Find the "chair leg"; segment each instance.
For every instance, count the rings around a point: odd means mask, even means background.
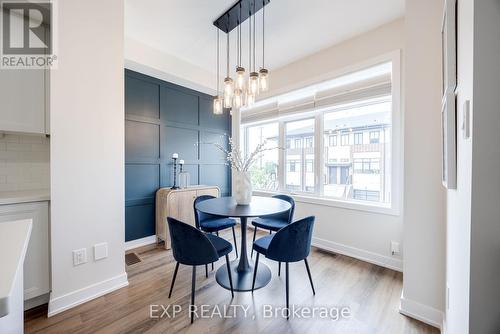
[[[170,298],[172,293],[173,289],[177,274],[179,266],[179,262],[177,262],[175,268],[172,280],[170,289],[169,293],[168,298]]]
[[[286,262],[286,301],[287,317],[287,321],[289,318],[290,311],[289,306],[289,264],[290,263]]]
[[[232,230],[233,235],[235,250],[236,254],[236,258],[240,257],[238,255],[238,253],[237,242],[235,232],[234,226],[233,225]]]
[[[212,261],[211,265],[211,269],[213,272],[214,268],[214,265]]]
[[[258,267],[259,255],[260,253],[257,252],[255,264],[254,269],[253,279],[252,286],[252,292],[253,294],[255,284],[256,276]]]
[[[252,244],[251,257],[252,259],[253,257],[253,250],[254,252],[253,247],[253,243],[255,242],[256,236],[256,227],[254,227],[254,231]]]
[[[315,294],[315,289],[313,284],[312,277],[310,271],[310,270],[307,259],[304,259],[305,264],[307,271],[311,286],[313,293],[314,296]]]
[[[281,266],[281,262],[278,262],[279,265],[278,270],[278,276],[280,276]]]
[[[272,234],[272,230],[269,230],[269,234]]]
[[[193,266],[192,273],[192,285],[190,310],[191,324],[193,323],[194,319],[194,311],[195,295],[195,291],[196,273],[196,266]]]
[[[219,236],[219,231],[216,231],[216,235]]]
[[[227,254],[225,255],[227,267],[228,272],[228,276],[230,284],[232,297],[234,298],[234,293],[233,288],[232,277],[230,264],[228,255]]]
[[[208,278],[208,266],[209,265],[205,264],[205,268],[206,278]]]

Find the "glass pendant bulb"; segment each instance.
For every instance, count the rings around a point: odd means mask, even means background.
[[[242,106],[243,102],[243,97],[242,90],[240,89],[236,89],[234,90],[233,103],[233,107],[237,109],[238,109]]]
[[[231,98],[233,94],[233,82],[232,78],[228,77],[227,76],[224,80],[224,96],[226,97],[227,94],[228,98]]]
[[[259,81],[260,91],[267,91],[269,87],[269,73],[267,69],[263,68],[261,68],[259,72]]]
[[[219,115],[223,113],[223,102],[221,97],[220,96],[216,96],[214,99],[213,104],[213,113],[217,115]]]
[[[224,108],[228,109],[232,108],[232,101],[233,97],[232,95],[224,94],[223,105]]]
[[[249,90],[246,95],[246,99],[245,103],[247,107],[248,107],[252,106],[255,102],[255,95],[253,95]]]
[[[249,78],[249,93],[255,97],[258,94],[259,90],[259,74],[256,72],[251,72]]]
[[[236,69],[236,89],[238,89],[243,90],[245,85],[245,70],[243,67],[239,66]]]

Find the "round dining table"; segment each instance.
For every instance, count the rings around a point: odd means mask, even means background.
[[[239,260],[233,260],[230,264],[232,275],[233,287],[235,291],[252,291],[253,269],[253,261],[248,258],[246,234],[247,230],[247,222],[248,218],[259,217],[263,217],[287,211],[291,208],[291,204],[283,200],[274,198],[253,196],[250,205],[238,205],[233,197],[223,197],[206,200],[197,204],[196,209],[204,213],[224,217],[230,217],[239,218],[241,222],[241,241],[240,256]],[[263,263],[259,263],[255,283],[255,289],[261,288],[267,285],[271,279],[271,272],[268,266]],[[221,266],[216,273],[216,280],[218,284],[227,289],[231,289],[227,270],[225,266]]]

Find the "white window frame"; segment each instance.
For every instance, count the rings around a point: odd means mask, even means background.
[[[244,127],[260,124],[272,123],[277,121],[279,125],[279,142],[285,144],[285,122],[315,118],[314,150],[315,154],[315,193],[290,192],[286,190],[285,178],[286,170],[285,149],[279,150],[278,165],[278,192],[254,190],[254,195],[261,196],[270,196],[277,193],[290,193],[294,199],[298,202],[356,210],[398,216],[402,214],[403,192],[403,161],[404,151],[401,94],[401,49],[392,52],[356,65],[323,76],[315,81],[311,80],[309,84],[336,78],[349,73],[358,71],[387,62],[392,62],[391,94],[392,100],[391,164],[386,166],[386,170],[392,174],[390,204],[368,202],[364,201],[335,199],[321,196],[323,192],[323,184],[322,180],[324,160],[323,150],[325,138],[324,134],[323,111],[315,110],[269,120],[245,124]],[[341,145],[341,140],[338,136],[337,145]],[[299,87],[289,89],[293,90]]]

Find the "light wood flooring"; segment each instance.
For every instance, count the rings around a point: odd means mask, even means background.
[[[208,312],[220,310],[226,305],[242,305],[249,308],[247,318],[241,308],[237,313],[237,317],[227,318],[216,317],[211,319],[198,318],[191,326],[188,315],[191,287],[191,267],[180,266],[172,297],[168,300],[168,293],[175,264],[171,251],[149,247],[137,252],[142,261],[127,268],[129,286],[111,293],[49,318],[46,317],[46,305],[25,313],[25,333],[32,333],[201,333],[317,333],[325,334],[334,333],[439,333],[439,330],[397,313],[402,286],[402,274],[397,272],[345,256],[328,253],[313,248],[309,257],[309,261],[317,295],[312,295],[304,262],[290,264],[290,303],[300,307],[324,307],[337,308],[348,307],[353,316],[342,320],[293,318],[289,320],[282,318],[264,318],[263,305],[282,307],[285,303],[285,288],[284,265],[280,277],[277,276],[277,263],[263,259],[271,268],[273,275],[271,282],[265,287],[253,293],[236,291],[233,300],[229,291],[222,288],[215,282],[215,270],[226,263],[221,258],[213,270],[206,279],[204,267],[197,268],[196,305],[208,304]],[[172,319],[165,316],[159,319],[150,318],[150,304],[166,307],[171,304],[181,305],[183,311]],[[232,235],[228,232],[220,235],[232,242]],[[252,240],[250,230],[246,238]],[[235,258],[234,251],[229,257]],[[226,312],[229,317],[233,312]]]

